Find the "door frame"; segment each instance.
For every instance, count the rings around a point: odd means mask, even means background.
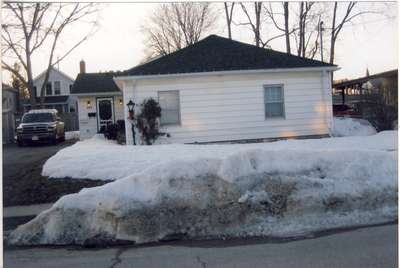
[[[99,105],[99,101],[104,99],[112,101],[111,102],[111,107],[112,123],[115,123],[115,116],[114,101],[114,97],[112,96],[108,96],[110,97],[96,97],[96,111],[97,117],[96,115],[97,127],[97,132],[101,131],[100,130],[100,120]]]

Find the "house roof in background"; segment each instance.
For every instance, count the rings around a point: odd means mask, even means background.
[[[396,77],[396,81],[397,79],[398,73],[398,69],[394,69],[394,70],[387,71],[371,75],[358,78],[340,82],[338,83],[334,83],[333,87],[336,88],[343,88],[351,86],[358,84],[363,84],[373,79],[379,78],[390,77]]]
[[[314,60],[303,58],[285,53],[263,48],[229,39],[215,35],[211,35],[206,38],[194,44],[165,56],[156,59],[146,63],[127,70],[116,75],[117,76],[137,76],[167,74],[192,73],[223,71],[269,69],[301,68],[308,67],[336,67],[336,65]]]
[[[113,79],[118,73],[114,72],[108,72],[106,73],[79,73],[76,78],[74,83],[71,89],[71,94],[88,94],[97,93],[116,92],[120,92],[119,88],[118,88]]]
[[[69,76],[61,71],[53,67],[51,67],[52,71],[57,72],[68,79],[72,81],[74,81],[74,79],[73,79]],[[39,79],[40,77],[41,79],[41,76],[45,75],[45,74],[47,70],[47,69],[43,71],[32,80],[35,81]]]

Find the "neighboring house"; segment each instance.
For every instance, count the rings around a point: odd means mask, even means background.
[[[349,104],[361,101],[363,94],[368,93],[376,93],[381,92],[384,94],[386,103],[390,105],[394,105],[397,104],[398,80],[398,70],[396,69],[372,75],[370,75],[367,69],[367,75],[356,79],[341,81],[333,84],[334,96],[333,101],[334,105],[342,105]]]
[[[115,74],[111,72],[105,73],[85,73],[85,61],[80,61],[80,72],[77,76],[70,92],[78,99],[79,123],[80,139],[86,139],[91,137],[100,131],[101,127],[110,123],[114,123],[118,120],[124,120],[123,100],[122,93],[114,82],[113,78]]]
[[[140,105],[144,99],[151,97],[159,101],[162,110],[161,123],[162,131],[169,133],[170,138],[165,138],[167,142],[180,143],[210,142],[317,136],[327,135],[332,125],[332,92],[331,82],[332,72],[338,68],[334,65],[314,60],[307,59],[211,35],[196,43],[178,51],[115,75],[114,79],[123,92],[123,105],[119,106],[113,99],[115,105],[124,109],[125,116],[119,116],[125,119],[127,144],[132,144],[132,133],[126,104],[131,100]],[[91,105],[94,113],[99,102],[100,85],[94,82],[86,87],[88,94],[97,94],[88,99],[80,98],[80,112],[88,120],[88,111],[81,110],[87,101],[94,102],[97,96],[97,103]],[[114,97],[108,87],[102,97]],[[95,130],[96,126],[95,122],[88,128]]]
[[[18,90],[11,87],[5,84],[2,84],[2,126],[3,140],[3,144],[8,143],[13,143],[14,139],[16,124],[15,120],[16,118],[18,107]]]
[[[44,107],[49,109],[53,108],[57,110],[60,115],[64,113],[76,112],[77,108],[77,98],[70,95],[70,90],[74,82],[74,80],[67,75],[60,71],[54,68],[51,68],[48,81],[45,88],[45,92]],[[39,103],[40,102],[41,90],[44,80],[46,71],[45,70],[34,79],[34,86],[36,94],[36,102]],[[30,103],[24,104],[25,110],[30,110]]]

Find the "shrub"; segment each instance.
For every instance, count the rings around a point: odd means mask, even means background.
[[[101,127],[100,132],[104,134],[105,138],[112,140],[118,140],[116,141],[120,144],[122,144],[126,142],[125,137],[125,121],[123,120],[118,120],[117,123],[111,124],[109,124],[106,126]]]
[[[137,127],[141,135],[142,139],[146,145],[150,145],[160,136],[165,134],[160,132],[159,131],[159,119],[161,115],[161,108],[159,105],[159,103],[152,98],[150,98],[143,101],[141,105],[141,111],[137,118]]]

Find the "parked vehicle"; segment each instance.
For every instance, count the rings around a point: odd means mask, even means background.
[[[62,122],[58,116],[56,109],[34,109],[36,110],[31,110],[23,115],[21,122],[17,128],[17,143],[20,147],[24,145],[28,142],[36,142],[45,140],[55,144],[59,141],[65,141],[65,133],[64,122]]]

